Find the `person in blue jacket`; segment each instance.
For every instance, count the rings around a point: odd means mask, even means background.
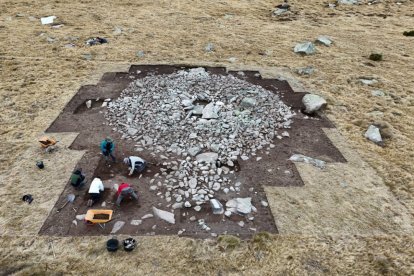
[[[108,137],[101,142],[100,147],[102,154],[104,155],[106,160],[108,160],[108,156],[110,156],[115,163],[116,159],[113,153],[114,151],[115,145],[112,139]]]

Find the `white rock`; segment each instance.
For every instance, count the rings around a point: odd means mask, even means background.
[[[136,226],[140,225],[142,222],[142,220],[131,220],[130,224]]]
[[[88,109],[91,108],[92,104],[92,101],[90,100],[86,101],[85,103]]]
[[[181,209],[183,207],[183,203],[181,202],[177,202],[173,204],[172,207],[174,209]]]
[[[233,213],[229,210],[227,210],[224,212],[225,216],[230,217],[232,214]]]
[[[42,25],[45,25],[52,24],[57,17],[55,16],[50,16],[46,17],[42,17],[41,20]]]
[[[202,113],[202,118],[205,119],[217,119],[218,117],[218,108],[213,104],[215,103],[211,102],[205,106]]]
[[[294,52],[297,53],[299,53],[309,55],[314,54],[316,51],[316,49],[313,43],[311,42],[303,42],[305,43],[301,43],[297,44],[294,48]]]
[[[73,220],[72,222],[76,227],[78,223],[77,224],[77,220]]]
[[[359,0],[337,0],[337,3],[341,4],[350,5],[354,5],[359,3]]]
[[[240,227],[244,227],[245,223],[243,221],[239,221],[238,224]]]
[[[249,197],[245,198],[237,198],[229,200],[226,204],[226,208],[234,213],[239,213],[237,214],[245,215],[249,214],[252,210],[251,198]]]
[[[321,97],[317,95],[313,94],[307,94],[302,98],[302,102],[305,106],[305,112],[309,114],[311,114],[319,110],[327,105],[327,102]]]
[[[158,209],[154,207],[152,207],[153,212],[155,216],[161,219],[166,221],[171,224],[175,224],[175,221],[174,214],[170,212]]]
[[[211,207],[213,211],[213,214],[223,214],[224,212],[224,210],[222,204],[216,199],[211,199],[210,202]]]
[[[119,221],[115,222],[115,223],[111,231],[111,234],[117,233],[125,224],[125,222],[123,221]]]
[[[373,142],[377,144],[381,144],[383,140],[382,139],[379,128],[373,125],[370,125],[364,135],[365,137],[366,138]]]
[[[261,203],[262,206],[264,207],[268,207],[268,203],[266,201],[262,200]]]
[[[142,215],[142,219],[146,219],[154,217],[154,215],[152,214],[147,214],[143,216]]]
[[[210,163],[214,163],[216,162],[218,158],[218,154],[214,152],[205,152],[207,153],[203,153],[196,156],[196,160],[200,163],[201,162]]]
[[[86,214],[79,214],[81,215],[76,215],[76,219],[79,220],[84,220],[86,216]]]
[[[221,186],[220,183],[216,182],[215,182],[212,187],[213,190],[215,191],[219,191]]]
[[[310,164],[321,169],[323,169],[325,166],[326,162],[322,160],[316,159],[299,154],[294,154],[288,159],[295,162],[303,162],[309,164]]]
[[[188,201],[187,200],[184,204],[185,207],[190,208],[192,206],[190,202]]]
[[[194,209],[195,211],[199,212],[201,210],[201,206],[195,206]]]
[[[333,42],[332,41],[329,37],[325,36],[319,36],[316,41],[316,42],[324,45],[328,47],[331,46]]]
[[[193,189],[195,189],[197,186],[197,179],[195,178],[191,178],[188,183],[190,188]]]

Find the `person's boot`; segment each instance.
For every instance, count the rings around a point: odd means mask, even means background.
[[[87,203],[87,207],[92,207],[93,203],[93,200],[91,199],[89,199]]]

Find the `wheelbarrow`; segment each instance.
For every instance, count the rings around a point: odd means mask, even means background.
[[[109,222],[112,218],[113,212],[113,210],[95,209],[89,209],[86,214],[85,218],[85,222],[90,225],[97,224],[105,223]]]

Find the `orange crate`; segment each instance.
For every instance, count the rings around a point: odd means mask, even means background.
[[[113,210],[107,210],[93,209],[89,209],[86,214],[85,219],[86,222],[95,223],[104,223],[109,222],[112,218]],[[106,219],[95,218],[99,215],[108,215],[108,218]]]

